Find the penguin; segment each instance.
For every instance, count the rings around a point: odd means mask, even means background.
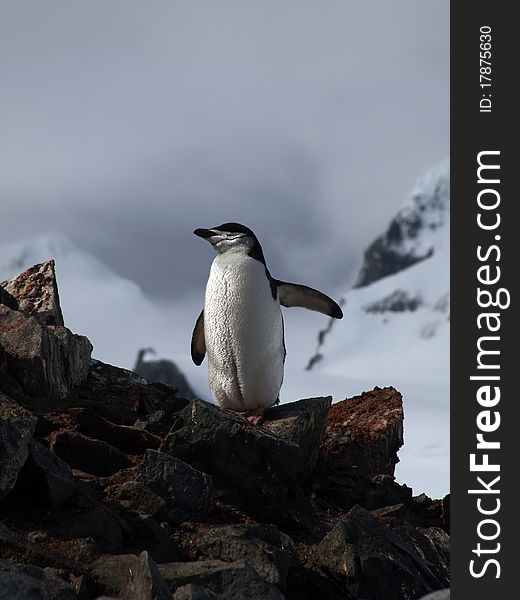
[[[339,319],[344,317],[340,306],[328,296],[310,287],[274,279],[268,270],[263,251],[258,239],[251,229],[239,223],[226,223],[209,229],[196,229],[193,233],[209,242],[217,254],[212,264],[206,287],[204,307],[195,324],[191,342],[191,355],[194,363],[199,366],[208,353],[208,381],[212,395],[221,408],[244,413],[250,424],[258,425],[262,423],[265,411],[279,401],[279,393],[283,380],[286,354],[283,317],[281,307],[301,307]]]

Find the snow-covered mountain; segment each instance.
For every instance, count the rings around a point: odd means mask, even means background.
[[[346,290],[341,299],[345,315],[342,321],[331,320],[319,334],[316,352],[309,361],[308,369],[317,368],[331,372],[339,365],[351,375],[360,376],[379,374],[384,376],[394,373],[400,363],[417,366],[407,376],[426,381],[431,373],[449,364],[449,224],[450,220],[449,165],[447,161],[433,169],[419,181],[410,198],[392,221],[386,232],[375,240],[367,249],[356,285],[351,289]]]
[[[374,240],[364,253],[364,259],[354,287],[363,287],[377,280],[400,271],[433,255],[435,251],[441,250],[447,244],[449,232],[450,199],[449,190],[449,161],[444,161],[427,173],[425,177],[419,181],[410,198],[391,222],[385,232]]]
[[[441,493],[449,488],[449,335],[450,331],[449,248],[450,200],[449,187],[449,161],[444,161],[419,181],[405,205],[392,221],[386,232],[375,240],[366,251],[356,286],[346,290],[342,297],[345,318],[340,321],[331,320],[318,334],[317,347],[308,364],[310,371],[324,378],[344,377],[349,380],[358,380],[370,385],[392,385],[402,391],[405,402],[405,445],[401,453],[401,464],[398,468],[398,477],[405,481],[414,480],[414,485]],[[417,481],[422,469],[422,481]]]

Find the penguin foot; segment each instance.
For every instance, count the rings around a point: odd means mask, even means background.
[[[264,407],[259,407],[246,413],[246,419],[249,423],[253,425],[258,426],[262,424],[264,419],[265,409]]]

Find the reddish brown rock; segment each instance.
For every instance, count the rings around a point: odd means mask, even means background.
[[[5,281],[1,285],[16,301],[18,305],[18,310],[28,315],[34,316],[42,325],[56,325],[63,326],[64,322],[60,304],[55,272],[55,263],[53,259],[33,266],[17,276]]]
[[[392,387],[376,388],[371,391],[335,404],[331,408],[326,431],[322,441],[321,448],[328,457],[341,459],[344,463],[358,468],[360,473],[369,476],[384,474],[393,476],[398,459],[397,452],[403,444],[403,424],[404,416],[401,394]]]

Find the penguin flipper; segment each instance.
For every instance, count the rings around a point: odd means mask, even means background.
[[[191,356],[194,363],[198,366],[203,362],[206,352],[206,348],[204,332],[204,310],[202,310],[197,320],[193,331],[191,343]]]
[[[334,318],[340,319],[343,317],[343,313],[339,305],[328,296],[317,290],[304,285],[290,283],[277,280],[274,280],[278,291],[278,297],[280,304],[286,307],[301,307],[327,315]]]

